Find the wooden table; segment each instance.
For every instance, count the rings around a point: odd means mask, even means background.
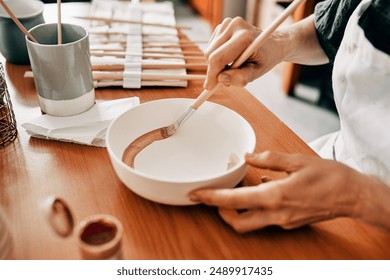
[[[5,64],[9,89],[18,125],[19,136],[12,144],[0,149],[0,203],[9,218],[14,235],[14,258],[19,259],[80,259],[74,237],[62,238],[57,236],[48,224],[46,202],[50,196],[61,197],[71,206],[76,222],[90,215],[104,213],[116,216],[124,225],[123,254],[124,259],[390,259],[390,234],[381,231],[347,218],[340,218],[289,231],[273,227],[246,234],[238,234],[222,221],[215,208],[200,205],[183,207],[162,205],[145,200],[132,192],[120,182],[111,165],[106,149],[34,138],[30,138],[20,125],[41,114],[33,81],[23,78],[23,74],[30,67]],[[225,88],[212,97],[211,101],[227,106],[245,117],[255,130],[257,137],[256,151],[273,150],[314,155],[313,151],[297,136],[245,89],[239,88]],[[146,88],[139,90],[127,90],[119,88],[96,89],[97,100],[107,100],[139,95],[141,102],[164,98],[180,97],[195,98],[201,91],[203,82],[193,82],[186,88]],[[251,167],[243,181],[244,185],[259,184],[259,176],[266,175],[274,178],[284,175]]]

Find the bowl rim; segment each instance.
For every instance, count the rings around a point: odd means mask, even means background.
[[[21,0],[4,0],[5,4],[8,6],[18,19],[22,20],[27,19],[38,16],[39,15],[43,13],[44,9],[44,4],[42,1],[34,0],[29,0],[28,2]],[[27,8],[32,8],[28,11],[24,11],[24,13],[20,14],[15,11],[15,8],[17,8],[21,5],[25,6],[26,4],[31,5]],[[11,19],[11,17],[7,14],[3,8],[1,9],[0,10],[0,17],[3,18],[7,19]]]
[[[157,102],[175,100],[195,100],[190,98],[164,98],[145,102],[133,107],[117,116],[110,124],[107,130],[106,139],[106,143],[107,149],[111,159],[115,160],[121,167],[128,171],[148,180],[152,180],[164,183],[183,184],[183,183],[187,184],[200,183],[218,179],[219,178],[226,176],[232,173],[246,165],[245,160],[240,157],[239,163],[225,172],[216,173],[216,175],[199,177],[198,179],[184,179],[186,178],[177,179],[169,177],[165,177],[153,175],[140,171],[135,168],[133,168],[126,164],[120,159],[116,155],[113,151],[109,138],[110,133],[117,120],[121,118],[130,111],[136,108],[145,104],[153,103]],[[252,144],[249,150],[251,152],[255,151],[256,145],[256,134],[252,126],[245,118],[235,111],[230,108],[214,102],[206,101],[207,103],[211,103],[216,106],[222,107],[229,110],[234,114],[246,122],[249,126],[251,135],[253,139]]]

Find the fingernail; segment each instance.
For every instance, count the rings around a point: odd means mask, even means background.
[[[218,77],[219,82],[223,83],[226,86],[230,86],[231,84],[231,76],[224,73],[221,73]]]
[[[200,202],[200,200],[199,196],[195,195],[197,194],[191,193],[189,195],[189,199],[194,202]]]
[[[254,159],[255,157],[255,153],[246,153],[245,155],[245,159],[248,160]]]
[[[272,179],[267,176],[261,176],[261,179],[263,183],[266,183],[272,181],[270,180]]]

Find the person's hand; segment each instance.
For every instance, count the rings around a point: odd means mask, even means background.
[[[233,19],[227,18],[219,25],[216,28],[210,39],[208,47],[205,52],[205,56],[207,60],[208,64],[207,78],[203,86],[210,91],[219,81],[226,86],[234,85],[243,87],[249,82],[259,77],[273,68],[277,64],[282,61],[283,52],[282,47],[282,41],[276,32],[264,43],[262,47],[255,52],[239,69],[227,69],[227,66],[236,60],[240,55],[252,42],[261,32],[261,30],[250,25],[246,21],[239,17]]]
[[[388,221],[390,189],[378,180],[372,177],[363,174],[345,165],[335,161],[295,154],[287,154],[276,152],[266,152],[258,154],[246,154],[247,163],[259,168],[268,169],[287,172],[288,176],[284,178],[263,183],[257,186],[243,187],[232,189],[205,189],[192,192],[189,197],[194,201],[202,202],[208,205],[218,206],[221,217],[238,232],[246,232],[262,228],[271,225],[277,225],[285,229],[290,229],[316,222],[341,216],[348,216],[361,219],[373,224],[390,229],[390,222]],[[369,209],[373,203],[373,199],[378,210]]]

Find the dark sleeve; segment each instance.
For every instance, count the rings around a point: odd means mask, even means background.
[[[372,0],[371,4],[368,7],[359,18],[358,24],[364,31],[365,36],[371,43],[374,47],[390,55],[390,0]]]
[[[331,63],[333,63],[336,54],[341,43],[348,20],[361,1],[362,0],[328,0],[320,2],[316,5],[314,13],[315,26],[318,38],[321,46],[328,57]]]

